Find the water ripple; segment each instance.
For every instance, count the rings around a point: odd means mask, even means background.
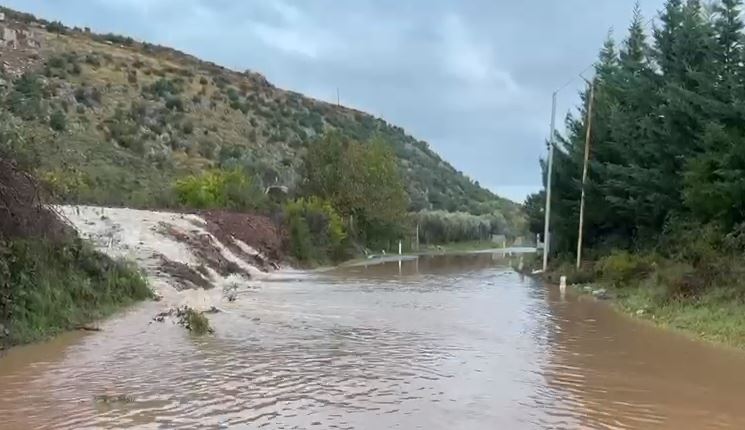
[[[745,417],[737,399],[741,399],[745,359],[639,326],[594,303],[561,296],[506,269],[504,260],[486,254],[473,257],[447,257],[348,269],[267,283],[211,318],[218,335],[208,338],[193,338],[175,325],[147,323],[158,307],[150,303],[106,323],[105,332],[13,351],[0,364],[0,428],[216,428],[355,429],[417,428],[524,429],[745,428]],[[93,396],[107,392],[129,395],[132,401],[109,404],[96,403]],[[717,372],[701,372],[700,365],[718,363]]]

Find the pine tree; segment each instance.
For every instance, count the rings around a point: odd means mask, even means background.
[[[647,56],[649,48],[646,42],[646,36],[644,33],[644,24],[640,6],[637,1],[634,10],[633,20],[629,30],[629,35],[625,41],[623,48],[620,54],[620,61],[624,68],[636,71],[643,69],[648,65]]]
[[[740,16],[744,0],[723,0],[705,11],[699,0],[668,0],[660,16],[660,24],[653,32],[654,49],[649,46],[644,29],[644,20],[637,5],[627,36],[618,48],[610,36],[603,45],[596,68],[596,91],[585,223],[586,245],[592,247],[627,247],[658,243],[663,237],[671,219],[682,219],[688,222],[713,223],[727,230],[745,229],[745,153],[745,26]],[[554,168],[552,250],[567,253],[575,250],[586,119],[587,92],[582,92],[577,116],[567,116],[566,134],[560,137]],[[538,206],[534,204],[532,211],[539,215]]]
[[[654,36],[656,43],[656,49],[655,54],[657,63],[660,67],[663,74],[669,76],[681,72],[676,69],[677,64],[675,56],[675,41],[683,21],[683,4],[682,0],[668,0],[665,5],[664,9],[660,14],[659,18],[663,27],[654,30]]]
[[[741,65],[745,52],[743,48],[743,37],[742,32],[745,27],[741,18],[743,4],[742,0],[723,0],[715,6],[716,17],[714,27],[717,42],[714,56],[719,72],[717,81],[719,85],[719,97],[722,101],[729,102],[742,97],[743,85],[743,75]]]

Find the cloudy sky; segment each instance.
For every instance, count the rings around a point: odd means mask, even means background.
[[[430,143],[444,158],[491,190],[517,201],[541,187],[538,160],[544,153],[550,113],[551,92],[593,62],[610,27],[618,38],[624,36],[635,4],[632,0],[155,0],[4,0],[1,4],[71,25],[88,26],[96,31],[126,34],[142,40],[168,45],[238,70],[251,69],[264,74],[273,84],[321,99],[335,102],[338,87],[342,103],[374,114],[405,128],[411,134]],[[559,121],[577,103],[578,79],[560,93]],[[662,0],[641,0],[641,7],[646,17],[653,17],[662,4]]]

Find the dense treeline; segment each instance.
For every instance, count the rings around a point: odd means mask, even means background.
[[[442,244],[469,241],[481,241],[490,240],[493,235],[510,235],[504,216],[498,212],[486,215],[478,216],[462,212],[430,211],[422,211],[415,216],[420,232],[420,240],[422,244]]]
[[[682,329],[715,340],[745,347],[745,277],[743,253],[745,249],[745,53],[743,39],[742,0],[723,0],[704,6],[697,0],[667,0],[652,29],[648,30],[638,7],[626,37],[619,46],[609,37],[602,48],[596,70],[584,231],[585,247],[581,268],[574,269],[577,237],[589,91],[582,94],[582,102],[577,114],[568,116],[566,136],[558,136],[554,168],[551,223],[553,259],[547,277],[568,274],[571,283],[597,283],[608,289],[623,309],[667,326]],[[532,195],[525,204],[531,231],[542,233],[544,193]]]
[[[588,248],[648,248],[660,243],[661,238],[690,230],[692,223],[720,231],[722,236],[741,230],[745,219],[745,73],[743,42],[742,0],[723,0],[706,9],[698,0],[668,0],[650,37],[646,32],[644,19],[637,8],[627,36],[619,48],[611,37],[606,41],[596,65],[595,92],[585,224],[585,243]],[[555,163],[552,227],[554,251],[561,253],[572,253],[576,246],[588,92],[577,114],[567,117],[567,135],[559,137]],[[542,194],[531,196],[527,204],[532,230],[542,231]]]

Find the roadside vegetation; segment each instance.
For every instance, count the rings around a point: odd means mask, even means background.
[[[742,8],[741,0],[722,0],[705,9],[698,0],[667,0],[651,37],[645,30],[645,20],[637,10],[627,36],[619,46],[610,36],[601,50],[596,69],[590,160],[584,228],[585,258],[580,270],[573,268],[577,239],[579,201],[586,128],[586,113],[589,91],[582,94],[583,104],[567,118],[568,134],[559,137],[554,167],[552,213],[552,238],[553,264],[549,276],[569,275],[571,283],[602,283],[614,293],[620,305],[632,313],[710,339],[745,347],[745,281],[742,275],[745,259],[745,86]],[[531,196],[525,206],[531,231],[542,234],[544,193]]]
[[[116,261],[94,250],[76,235],[53,210],[43,204],[46,195],[35,179],[22,170],[10,158],[7,150],[15,136],[4,125],[0,125],[0,211],[3,215],[0,219],[0,348],[42,339],[65,330],[77,328],[107,315],[131,303],[151,297],[151,291],[136,267],[122,261]]]

